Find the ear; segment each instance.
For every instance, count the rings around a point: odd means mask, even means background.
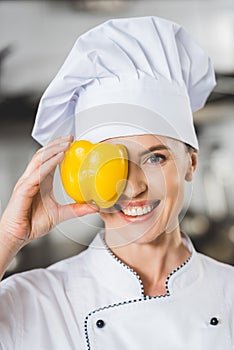
[[[185,180],[189,182],[191,182],[193,179],[193,175],[195,171],[197,166],[198,156],[197,152],[194,150],[190,151],[189,151],[188,155],[189,159],[189,162],[187,170],[185,177]]]

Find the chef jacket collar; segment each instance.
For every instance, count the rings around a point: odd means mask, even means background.
[[[143,284],[137,273],[115,256],[105,242],[104,238],[105,234],[105,229],[102,228],[91,243],[87,251],[88,256],[93,277],[99,280],[99,283],[103,284],[104,288],[109,288],[116,302],[117,297],[122,299],[141,298],[145,297]],[[197,280],[200,273],[200,267],[198,255],[189,237],[184,233],[182,233],[183,242],[190,252],[190,257],[181,265],[170,273],[167,279],[166,284],[167,294],[163,296],[170,296],[191,285]]]

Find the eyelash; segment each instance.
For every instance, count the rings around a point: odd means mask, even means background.
[[[154,158],[154,159],[156,158],[160,158],[161,160],[157,162],[151,164],[157,165],[162,163],[166,161],[166,159],[167,159],[165,155],[156,153],[156,154],[151,155],[151,156],[146,159],[146,161],[147,163],[149,159]]]

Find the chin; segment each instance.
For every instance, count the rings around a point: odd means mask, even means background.
[[[164,235],[165,235],[165,230],[161,229],[162,230],[157,230],[155,233],[155,230],[151,230],[147,232],[146,232],[134,241],[134,243],[141,244],[147,244],[155,242],[161,237]]]

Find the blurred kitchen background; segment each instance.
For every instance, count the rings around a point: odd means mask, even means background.
[[[194,117],[200,143],[199,164],[194,183],[194,190],[189,209],[182,223],[182,229],[188,233],[198,251],[202,252],[221,261],[234,264],[234,85],[234,2],[225,0],[182,1],[178,0],[149,1],[143,0],[111,0],[23,1],[0,1],[0,197],[1,213],[4,209],[17,180],[24,170],[28,162],[39,146],[30,136],[39,99],[44,90],[57,72],[78,36],[92,27],[110,18],[119,17],[154,15],[164,17],[182,24],[209,53],[214,63],[217,80],[217,85],[210,97],[207,105],[203,110],[196,113]],[[86,247],[103,224],[96,214],[87,216],[62,224],[48,235],[33,242],[22,249],[9,267],[5,276],[16,272],[38,267],[45,267],[54,262],[78,253]],[[55,186],[58,200],[65,195],[59,185],[58,173],[56,173]]]

